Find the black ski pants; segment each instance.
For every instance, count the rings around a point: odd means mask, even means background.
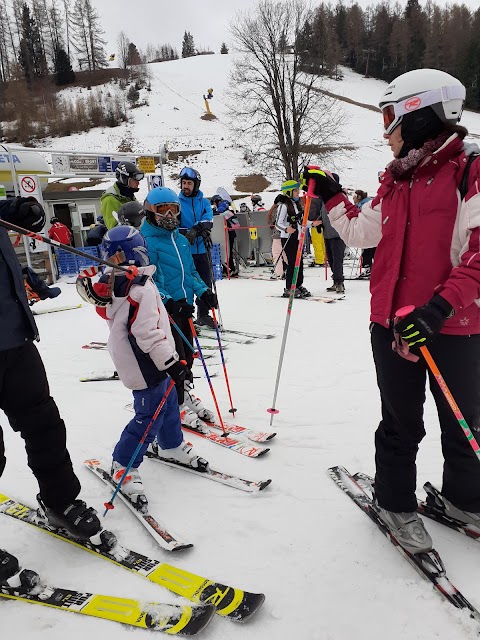
[[[175,347],[180,359],[186,361],[189,371],[186,377],[193,383],[193,379],[192,368],[194,359],[192,350],[187,345],[182,337],[174,326],[172,324],[172,333],[175,343]],[[173,315],[172,318],[192,346],[195,346],[191,328],[188,318]]]
[[[286,279],[285,288],[290,290],[292,283],[295,265],[296,256],[298,248],[298,232],[296,231],[287,238],[282,238],[281,241],[284,253],[287,259]],[[298,288],[303,285],[303,255],[300,262],[296,286]]]
[[[442,449],[444,460],[442,494],[458,508],[472,512],[480,512],[480,464],[441,390],[429,370],[423,357],[416,363],[408,361],[392,351],[393,331],[372,322],[371,329],[371,340],[378,385],[380,390],[382,419],[375,434],[376,459],[375,492],[380,506],[393,512],[411,512],[416,510],[416,457],[419,444],[425,434],[423,418],[427,376],[436,407],[440,424]],[[480,335],[458,336],[440,334],[429,348],[430,352],[477,441],[480,437]]]
[[[332,271],[332,276],[334,283],[343,283],[344,281],[343,264],[346,244],[339,236],[338,238],[325,239],[325,245],[328,262]]]
[[[201,278],[210,289],[212,288],[212,281],[209,257],[206,252],[204,253],[196,254],[192,254],[195,266],[196,269]],[[197,296],[196,302],[198,310],[198,317],[204,317],[209,315],[209,307],[201,300]]]
[[[55,402],[50,395],[48,383],[43,363],[36,347],[31,341],[17,348],[0,351],[0,407],[5,413],[13,430],[20,433],[25,442],[28,464],[37,480],[42,498],[46,505],[55,510],[64,510],[80,493],[80,483],[73,470],[71,461],[66,445],[66,429]],[[6,461],[2,429],[0,426],[0,477],[5,469]]]

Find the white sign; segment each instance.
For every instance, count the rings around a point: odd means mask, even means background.
[[[42,202],[41,188],[40,186],[39,177],[36,175],[18,175],[18,182],[20,190],[20,197],[33,197]]]
[[[154,188],[161,187],[163,186],[163,182],[162,177],[160,174],[153,174],[155,175],[151,175],[147,176],[149,189],[150,190]]]
[[[52,154],[52,166],[55,173],[66,173],[70,171],[70,167],[68,155],[64,155]]]

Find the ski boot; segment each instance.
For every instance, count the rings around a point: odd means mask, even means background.
[[[110,531],[103,529],[94,509],[88,506],[81,500],[75,500],[68,505],[63,511],[56,511],[45,505],[39,493],[37,499],[39,506],[37,511],[38,517],[53,529],[60,529],[65,530],[71,537],[90,543],[94,546],[104,550],[109,551],[114,548],[117,542],[115,535]]]
[[[213,318],[208,315],[203,315],[205,316],[198,316],[195,324],[200,327],[204,326],[211,329],[215,330],[215,324]]]
[[[302,298],[307,298],[312,296],[311,292],[307,290],[304,286],[300,286],[297,290],[299,291],[301,295],[299,296]]]
[[[327,293],[328,292],[332,292],[336,293],[337,291],[337,284],[339,283],[334,282],[331,286],[326,288]]]
[[[469,529],[474,529],[480,532],[480,513],[466,511],[457,507],[443,496],[432,484],[428,482],[423,486],[427,494],[426,502],[428,506],[437,511],[441,512],[446,516],[463,524],[468,526]]]
[[[433,545],[431,537],[426,530],[423,522],[416,512],[394,512],[386,510],[379,506],[375,498],[373,504],[373,508],[394,537],[402,547],[412,554],[427,553],[432,550]]]
[[[300,298],[304,297],[299,289],[296,288],[294,294],[294,298]],[[285,288],[283,293],[281,297],[288,298],[290,297],[290,289]]]
[[[195,451],[190,443],[183,440],[181,444],[178,447],[164,450],[160,448],[156,440],[150,445],[153,453],[167,460],[188,468],[192,468],[202,472],[208,471],[209,465],[208,461],[198,455]]]
[[[184,380],[184,401],[183,408],[186,408],[192,411],[202,420],[210,422],[214,422],[215,418],[213,412],[205,408],[201,400],[192,393],[194,387],[193,383],[189,380]]]
[[[143,513],[148,513],[148,501],[146,497],[141,477],[138,468],[131,467],[121,486],[121,492],[131,503],[135,509]],[[112,478],[117,485],[121,479],[125,471],[126,467],[117,462],[118,461],[112,460],[111,474]]]
[[[341,283],[337,283],[336,286],[336,293],[339,294],[345,294],[345,287],[343,282]]]
[[[16,557],[4,550],[0,548],[0,594],[3,590],[5,593],[14,592],[18,594],[27,594],[40,583],[40,578],[38,574],[31,570],[22,570]]]

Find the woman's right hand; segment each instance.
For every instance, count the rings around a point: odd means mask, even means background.
[[[290,226],[288,226],[286,230],[289,235],[290,233],[290,235],[294,233],[295,233],[296,229],[294,227]]]

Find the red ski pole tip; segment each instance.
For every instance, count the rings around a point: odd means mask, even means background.
[[[401,318],[405,317],[414,311],[415,307],[414,305],[408,305],[401,308],[396,311],[396,317]]]
[[[107,510],[111,510],[114,509],[114,505],[110,502],[106,502],[105,504],[104,502],[104,505]]]
[[[278,409],[270,408],[266,410],[268,411],[267,412],[271,414],[278,414],[279,412],[279,410]]]

